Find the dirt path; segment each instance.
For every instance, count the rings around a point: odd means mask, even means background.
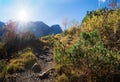
[[[37,61],[36,63],[40,65],[41,69],[41,71],[39,72],[34,72],[34,70],[33,69],[29,70],[24,71],[26,72],[19,73],[15,73],[10,76],[6,77],[8,79],[5,81],[10,82],[54,82],[55,77],[54,76],[53,60],[53,50],[51,49],[47,49],[49,50],[44,50],[40,52],[39,53],[35,52],[35,56]]]

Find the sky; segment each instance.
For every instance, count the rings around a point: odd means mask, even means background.
[[[69,21],[74,19],[80,22],[81,22],[85,15],[86,15],[86,11],[96,10],[96,9],[107,6],[107,1],[105,0],[0,0],[0,21],[7,22],[9,20],[17,21],[17,19],[19,15],[18,15],[22,10],[26,11],[27,15],[28,15],[29,21],[42,21],[49,25],[50,26],[54,24],[59,24],[61,25],[64,18],[67,17]],[[100,4],[97,3],[99,2]]]

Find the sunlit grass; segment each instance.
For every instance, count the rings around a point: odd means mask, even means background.
[[[13,73],[17,72],[24,71],[26,67],[28,68],[29,66],[29,70],[31,66],[32,68],[32,66],[35,62],[35,58],[34,55],[31,50],[27,49],[29,50],[25,50],[22,52],[23,51],[19,52],[19,57],[14,59],[11,59],[8,65],[7,66],[7,72],[9,73]]]
[[[22,59],[11,59],[8,65],[7,66],[7,71],[8,73],[12,73],[22,71],[24,70],[24,60]]]

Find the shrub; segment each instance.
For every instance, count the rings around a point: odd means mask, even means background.
[[[20,58],[23,59],[24,59],[24,61],[25,67],[31,69],[31,68],[34,64],[36,60],[35,61],[35,56],[34,55],[31,51],[27,51],[29,52],[26,52],[22,54],[21,54]]]
[[[4,72],[6,67],[6,63],[8,63],[4,60],[0,60],[0,73]]]
[[[76,34],[77,28],[73,26],[74,27],[71,27],[68,31],[68,32],[71,36],[75,34]]]
[[[64,44],[60,41],[56,41],[54,45],[54,59],[55,63],[60,64],[64,64],[62,65],[67,64],[68,64],[67,55],[67,53],[68,55],[67,50]]]
[[[12,73],[19,72],[24,70],[24,62],[23,64],[24,60],[22,59],[13,59],[11,60],[10,61],[10,62],[7,66],[7,72],[11,74]]]
[[[24,51],[19,52],[20,57],[19,58],[24,60],[25,67],[29,68],[29,70],[36,61],[35,57],[31,48],[27,48],[23,50]]]
[[[95,30],[96,31],[87,32],[83,32],[80,34],[80,38],[78,42],[75,44],[69,49],[67,49],[66,45],[59,41],[55,43],[54,51],[55,63],[58,63],[55,65],[61,65],[60,70],[64,68],[65,69],[70,69],[70,72],[64,71],[62,70],[60,74],[64,74],[68,76],[66,77],[73,78],[68,80],[70,81],[76,78],[79,79],[79,78],[77,77],[82,75],[80,74],[76,76],[77,72],[74,73],[76,73],[75,76],[71,76],[73,75],[71,71],[73,70],[80,69],[78,70],[85,72],[83,73],[88,73],[88,75],[92,77],[92,74],[95,74],[96,80],[102,81],[98,78],[104,79],[103,77],[107,78],[107,76],[109,76],[116,72],[116,71],[120,72],[118,71],[119,63],[119,57],[120,53],[111,51],[106,48],[105,47],[102,41],[100,34]],[[68,74],[65,73],[67,72]],[[89,77],[88,79],[90,80]]]
[[[69,81],[68,77],[64,74],[63,74],[57,78],[56,82],[69,82]]]
[[[20,72],[25,70],[26,69],[31,69],[34,64],[36,60],[35,59],[34,54],[33,54],[31,49],[24,49],[23,51],[19,52],[18,51],[19,57],[15,59],[11,59],[8,65],[7,66],[7,72],[10,73]]]

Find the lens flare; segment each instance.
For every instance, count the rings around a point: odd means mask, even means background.
[[[29,15],[27,11],[25,10],[20,10],[18,13],[17,20],[23,22],[27,22],[29,19]]]

